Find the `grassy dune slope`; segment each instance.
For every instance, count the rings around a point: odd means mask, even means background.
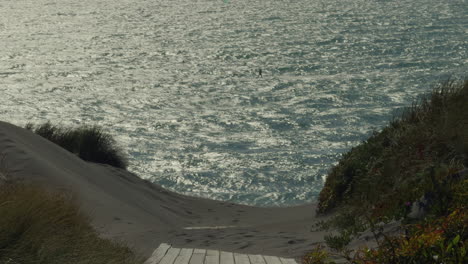
[[[143,261],[137,257],[126,247],[115,242],[99,238],[97,234],[90,225],[89,219],[82,214],[71,198],[63,194],[48,192],[38,187],[20,184],[4,183],[0,183],[0,263],[19,264],[38,264],[43,263],[51,264],[55,263],[82,264],[129,264],[142,263]]]
[[[430,95],[423,97],[416,103],[404,111],[401,117],[395,119],[380,132],[377,132],[362,144],[352,149],[342,157],[338,165],[331,170],[319,198],[319,212],[324,213],[341,205],[356,206],[360,207],[364,204],[374,209],[376,214],[396,214],[408,202],[412,202],[436,190],[437,181],[441,181],[462,169],[468,167],[468,81],[463,82],[448,82],[436,88]],[[448,196],[443,199],[453,199]]]
[[[468,263],[468,80],[463,81],[449,81],[435,88],[432,93],[421,98],[387,126],[356,147],[351,149],[330,172],[319,198],[318,213],[325,214],[335,210],[335,217],[330,221],[322,223],[322,228],[336,231],[325,237],[327,248],[320,245],[304,257],[304,264],[335,263],[329,260],[331,255],[337,255],[349,261],[345,263],[365,264],[370,263]],[[365,230],[371,230],[376,248],[349,249],[347,245]],[[400,232],[390,235],[384,231],[386,223],[401,223]]]

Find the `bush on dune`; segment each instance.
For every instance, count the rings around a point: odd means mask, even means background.
[[[445,82],[402,112],[401,116],[393,119],[388,126],[345,154],[336,166],[330,172],[319,197],[318,212],[323,214],[335,210],[337,214],[329,221],[322,224],[322,228],[336,230],[339,234],[326,236],[326,243],[333,253],[319,246],[303,258],[304,264],[323,263],[334,263],[328,258],[335,253],[353,263],[468,263],[468,165],[468,80]],[[366,229],[372,231],[377,248],[348,249],[346,244]],[[405,234],[390,236],[384,232],[384,224],[394,220],[400,220]]]
[[[405,203],[409,201],[414,202],[433,188],[433,178],[447,177],[468,166],[468,80],[463,82],[447,82],[434,90],[429,96],[421,98],[419,102],[404,111],[401,117],[395,119],[380,132],[376,132],[367,140],[344,155],[337,166],[331,170],[319,198],[319,212],[323,213],[342,205],[355,205],[360,206],[362,202],[370,202],[378,214],[394,213]],[[396,202],[388,205],[388,201]]]
[[[406,234],[402,234],[397,236],[386,236],[382,239],[374,238],[378,243],[378,247],[374,248],[362,247],[354,251],[345,248],[337,251],[336,249],[331,252],[321,245],[318,246],[303,257],[303,264],[336,264],[330,257],[337,256],[344,258],[348,261],[339,263],[366,264],[417,264],[421,263],[434,264],[446,263],[461,264],[468,263],[468,228],[468,214],[466,208],[456,208],[448,215],[435,218],[430,218],[418,224],[406,225]]]
[[[128,248],[120,244],[99,238],[97,233],[90,225],[89,219],[82,214],[71,198],[59,193],[52,193],[35,186],[19,184],[7,183],[0,185],[0,263],[19,264],[38,264],[42,263],[52,264],[56,263],[85,264],[126,264],[143,263]]]
[[[124,169],[126,169],[128,165],[128,160],[122,152],[116,145],[115,141],[110,134],[105,133],[102,129],[96,126],[84,126],[72,129],[68,128],[62,128],[55,126],[48,122],[41,125],[35,126],[27,123],[26,128],[56,144],[69,151],[77,155],[83,160],[93,162],[105,164]]]

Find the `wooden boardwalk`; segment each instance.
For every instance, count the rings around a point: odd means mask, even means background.
[[[268,256],[247,254],[243,254],[213,250],[185,248],[173,248],[171,245],[163,243],[154,251],[152,255],[144,264],[298,264],[294,259],[288,258],[283,258],[272,256]]]

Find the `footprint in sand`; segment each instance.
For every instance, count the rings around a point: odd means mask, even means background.
[[[244,249],[252,245],[251,243],[248,243],[244,245],[240,247],[238,248],[240,249]]]
[[[299,239],[295,240],[290,240],[286,243],[290,244],[293,244],[302,243],[306,241],[305,239]]]

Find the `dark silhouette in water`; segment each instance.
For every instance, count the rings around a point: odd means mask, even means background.
[[[262,77],[262,69],[259,69],[258,74],[259,72],[259,77]]]

